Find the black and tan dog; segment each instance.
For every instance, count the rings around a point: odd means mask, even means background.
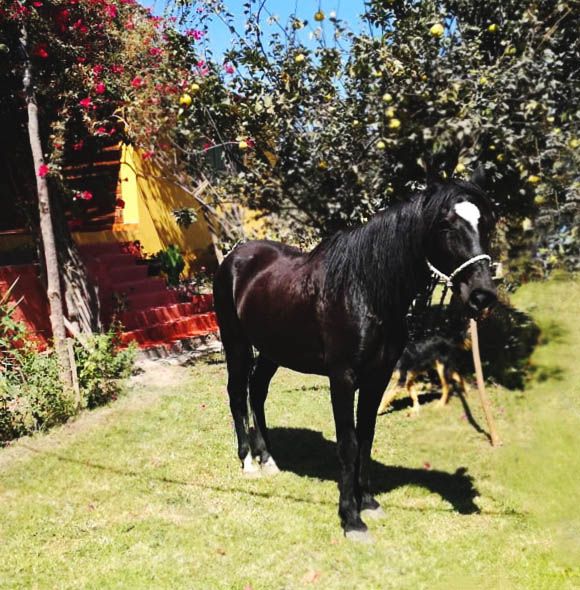
[[[467,393],[467,387],[464,379],[459,371],[458,357],[461,349],[469,346],[468,342],[459,343],[452,339],[437,335],[433,335],[416,342],[410,342],[404,350],[396,366],[389,386],[385,392],[378,410],[379,414],[383,413],[402,390],[406,389],[413,401],[413,411],[417,412],[419,408],[418,394],[415,382],[419,376],[433,368],[437,371],[441,384],[442,394],[438,404],[441,408],[446,404],[449,396],[451,382],[456,381],[463,393]]]

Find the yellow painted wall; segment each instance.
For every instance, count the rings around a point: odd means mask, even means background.
[[[121,197],[125,203],[124,214],[124,224],[138,223],[140,242],[146,254],[154,254],[172,244],[178,245],[186,261],[185,275],[198,269],[203,265],[210,267],[216,266],[216,259],[210,233],[199,207],[190,195],[170,182],[163,179],[160,170],[149,161],[143,161],[138,152],[132,146],[123,146],[122,151],[120,175],[121,185]],[[193,207],[198,213],[198,220],[185,230],[178,225],[172,213],[176,208]]]

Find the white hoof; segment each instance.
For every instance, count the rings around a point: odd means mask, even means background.
[[[366,509],[361,512],[361,517],[364,519],[368,519],[377,520],[386,517],[385,511],[380,506],[375,509]]]
[[[373,542],[372,537],[368,530],[366,531],[351,530],[344,533],[347,540],[355,542],[368,544]]]
[[[269,457],[267,461],[263,464],[262,469],[263,473],[268,476],[273,476],[281,472],[280,470],[272,457]]]
[[[249,454],[244,458],[243,465],[243,473],[244,477],[251,478],[256,478],[261,476],[261,472],[259,467],[254,463],[251,453],[247,453]]]

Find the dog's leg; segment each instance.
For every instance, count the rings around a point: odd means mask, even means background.
[[[406,382],[406,387],[413,401],[413,405],[412,409],[414,413],[418,413],[420,408],[417,390],[415,385],[415,381],[417,376],[414,372],[410,372]]]
[[[398,371],[394,372],[388,387],[383,395],[380,405],[378,409],[377,414],[379,415],[385,412],[394,399],[395,399],[399,392],[398,382],[400,378],[400,375]]]
[[[456,381],[464,394],[468,394],[468,389],[467,384],[462,375],[457,372],[458,371],[453,371],[451,375],[454,381]]]
[[[444,364],[440,361],[436,359],[435,366],[441,383],[442,389],[442,395],[438,403],[438,407],[444,407],[448,401],[449,393],[449,385],[446,378],[445,373],[445,368]]]

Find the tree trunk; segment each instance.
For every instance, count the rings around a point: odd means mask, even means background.
[[[27,51],[27,30],[22,26],[20,39],[24,57],[23,84],[28,116],[28,131],[36,178],[38,197],[40,229],[45,258],[47,277],[47,296],[50,308],[50,319],[55,349],[61,368],[61,380],[66,387],[72,387],[72,376],[71,367],[66,340],[65,321],[56,248],[53,229],[50,198],[47,180],[39,175],[39,169],[44,163],[39,129],[38,112],[32,78],[32,67]]]

